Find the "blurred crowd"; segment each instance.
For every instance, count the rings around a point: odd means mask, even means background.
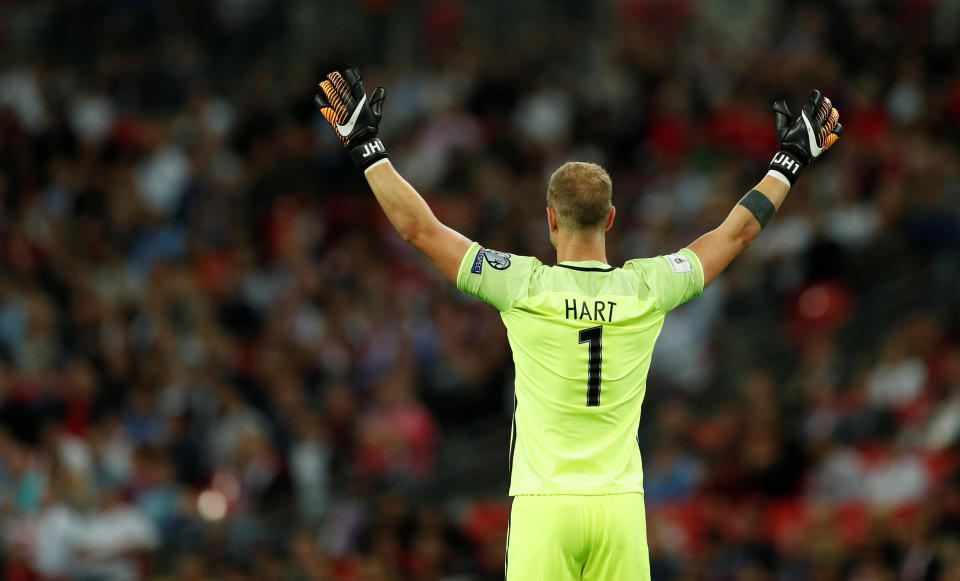
[[[357,63],[370,89],[387,86],[382,135],[394,162],[448,224],[489,247],[554,261],[543,221],[546,176],[568,158],[600,162],[612,173],[617,219],[608,241],[611,262],[672,252],[718,224],[739,197],[759,179],[776,147],[769,103],[783,96],[795,107],[814,85],[835,100],[846,135],[797,185],[776,218],[734,266],[701,297],[670,315],[656,351],[641,430],[654,580],[960,580],[960,33],[960,4],[952,0],[836,0],[798,4],[763,0],[465,1],[459,0],[207,0],[6,0],[0,3],[0,580],[448,581],[502,578],[512,362],[495,310],[459,293],[394,233],[313,104],[314,86],[327,71]]]

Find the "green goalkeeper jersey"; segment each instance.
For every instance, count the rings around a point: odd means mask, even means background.
[[[510,495],[561,494],[585,495],[642,492],[642,468],[637,436],[651,355],[667,312],[703,292],[703,268],[696,254],[686,248],[673,255],[627,261],[621,269],[595,261],[565,262],[549,267],[532,257],[516,256],[483,248],[474,242],[460,265],[457,288],[495,306],[501,313],[513,354],[516,372],[514,416],[509,457],[511,476]]]

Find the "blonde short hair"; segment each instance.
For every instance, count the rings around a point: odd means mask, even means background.
[[[607,172],[598,164],[582,162],[567,162],[555,171],[551,177],[547,190],[547,205],[555,211],[564,226],[576,229],[586,229],[605,226],[612,204],[612,182]]]

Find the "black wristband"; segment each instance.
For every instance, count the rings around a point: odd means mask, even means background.
[[[742,206],[748,210],[758,221],[762,228],[766,225],[776,212],[776,208],[769,198],[761,192],[755,189],[750,191],[739,201],[738,205]]]
[[[379,137],[375,137],[350,148],[349,153],[357,167],[363,170],[377,161],[388,157],[383,144]]]
[[[789,180],[791,187],[795,183],[806,164],[800,161],[800,159],[788,152],[781,150],[774,156],[769,165],[769,169],[777,171]]]

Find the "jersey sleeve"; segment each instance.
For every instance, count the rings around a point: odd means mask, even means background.
[[[704,275],[703,268],[698,256],[691,250],[685,248],[673,254],[629,261],[624,267],[638,270],[659,308],[665,313],[700,295],[704,287]]]
[[[501,311],[508,311],[521,299],[526,297],[530,279],[536,269],[541,263],[533,257],[517,256],[484,248],[474,241],[461,262],[457,278],[457,288],[494,306]]]

